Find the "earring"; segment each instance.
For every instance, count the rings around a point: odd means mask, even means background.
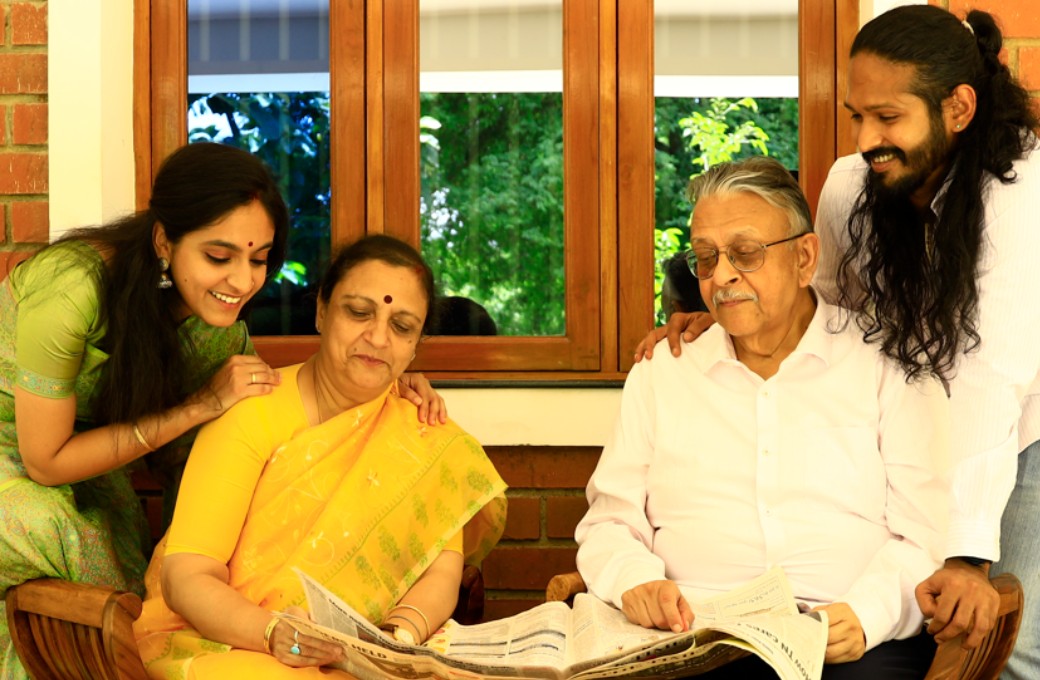
[[[173,286],[173,282],[167,272],[170,266],[169,261],[163,257],[159,257],[160,277],[157,286],[158,288],[163,290],[168,289]]]
[[[960,130],[962,128],[962,124],[958,123],[955,127],[956,130]]]

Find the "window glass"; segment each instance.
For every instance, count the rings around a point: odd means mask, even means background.
[[[655,254],[655,305],[658,323],[667,319],[662,303],[671,311],[689,311],[702,308],[697,284],[683,262],[672,259],[689,246],[688,222],[691,210],[685,191],[690,179],[716,163],[758,154],[775,156],[796,174],[798,169],[798,0],[732,0],[695,3],[684,0],[655,0],[655,8]]]
[[[562,2],[486,2],[474,0],[420,0],[420,216],[422,252],[434,269],[443,298],[432,334],[539,336],[564,334],[566,324],[564,246],[562,47]]]
[[[247,149],[267,162],[278,178],[292,214],[287,262],[252,301],[247,320],[253,335],[314,334],[314,292],[323,262],[327,261],[330,247],[329,100],[329,59],[328,0],[188,0],[188,142],[214,141]]]

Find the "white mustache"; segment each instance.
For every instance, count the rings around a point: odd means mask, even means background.
[[[712,301],[715,306],[727,302],[747,300],[747,301],[758,302],[758,297],[755,293],[729,289],[719,289],[713,294]]]

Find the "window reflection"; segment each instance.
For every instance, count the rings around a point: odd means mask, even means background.
[[[254,153],[268,163],[279,180],[293,216],[286,264],[253,300],[246,319],[253,335],[314,334],[314,293],[322,263],[327,261],[330,247],[329,78],[328,0],[190,0],[188,4],[188,120],[189,142],[211,141],[234,145]]]

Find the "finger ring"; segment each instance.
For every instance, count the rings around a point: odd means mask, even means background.
[[[256,380],[255,379],[255,373],[251,373],[250,375],[251,377],[250,384],[255,384]]]
[[[298,636],[299,636],[299,631],[294,629],[294,644],[290,648],[290,653],[296,655],[300,655],[301,653]]]

